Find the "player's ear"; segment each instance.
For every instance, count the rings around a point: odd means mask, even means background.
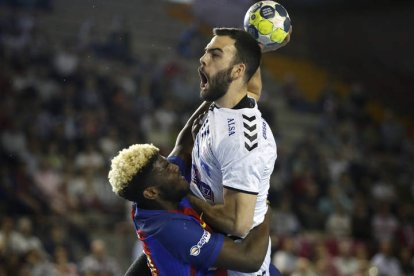
[[[244,63],[240,63],[235,65],[234,66],[232,72],[232,76],[231,76],[233,80],[235,80],[243,77],[246,69],[246,65]]]
[[[143,191],[143,195],[146,199],[153,200],[158,198],[160,193],[157,187],[153,186],[149,186],[151,187],[148,187]]]

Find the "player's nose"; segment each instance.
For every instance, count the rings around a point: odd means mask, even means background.
[[[199,62],[200,60],[200,64],[204,66],[206,65],[206,54],[205,54],[201,56]]]

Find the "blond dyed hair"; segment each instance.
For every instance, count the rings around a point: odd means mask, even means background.
[[[125,189],[127,188],[133,178],[138,174],[144,170],[155,157],[155,156],[159,154],[159,149],[151,144],[136,144],[120,151],[111,161],[111,168],[108,175],[108,178],[114,192],[118,195]]]

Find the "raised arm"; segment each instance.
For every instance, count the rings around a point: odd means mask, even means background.
[[[262,83],[260,66],[258,69],[248,82],[247,87],[248,95],[258,101],[261,95],[262,89]]]
[[[183,128],[178,135],[176,141],[175,145],[169,156],[178,156],[182,158],[187,164],[191,164],[191,153],[194,143],[192,135],[192,130],[193,122],[202,114],[207,111],[210,104],[209,102],[203,102],[191,116],[188,120]]]
[[[260,67],[259,67],[255,74],[252,77],[249,81],[247,85],[248,95],[258,101],[261,95],[262,89],[262,83]],[[262,45],[258,44],[260,45],[262,49],[262,53],[270,52],[271,51],[275,51],[285,46],[290,42],[292,31],[292,27],[291,27],[288,35],[285,39],[282,44],[277,44],[272,48],[267,48],[265,49]]]

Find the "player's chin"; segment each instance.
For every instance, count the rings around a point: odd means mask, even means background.
[[[206,86],[201,87],[200,85],[200,95],[201,99],[206,100],[207,100],[209,94],[208,91],[208,90]]]
[[[186,179],[185,178],[181,176],[179,179],[178,184],[180,188],[180,190],[187,191],[188,191],[190,190],[190,186]]]
[[[164,199],[167,199],[174,202],[178,202],[190,192],[190,188],[188,182],[183,178],[184,179],[180,179],[177,181],[171,182],[171,186],[160,186],[161,192],[163,196]]]

